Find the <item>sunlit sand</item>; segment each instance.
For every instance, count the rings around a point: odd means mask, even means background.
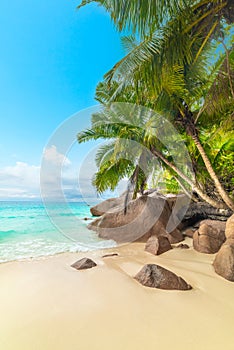
[[[174,249],[159,256],[154,256],[144,251],[144,244],[136,243],[113,249],[79,254],[69,253],[39,260],[7,263],[0,265],[0,276],[1,282],[0,297],[1,301],[0,336],[1,349],[8,350],[53,350],[79,349],[84,350],[97,349],[158,350],[171,349],[219,349],[232,350],[234,342],[233,322],[234,316],[234,284],[218,276],[211,265],[215,255],[208,255],[195,252],[192,248],[188,250]],[[156,263],[171,270],[181,276],[194,288],[190,291],[166,291],[144,287],[132,278],[145,263]],[[90,257],[99,265],[91,270],[78,271],[69,267],[73,262],[84,256]],[[119,256],[101,258],[108,252],[118,252]],[[186,243],[191,244],[191,240],[187,238]]]

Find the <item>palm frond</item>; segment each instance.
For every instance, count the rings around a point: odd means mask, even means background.
[[[233,48],[229,54],[230,70],[227,66],[227,56],[223,55],[217,63],[213,72],[211,76],[212,80],[212,84],[207,94],[204,102],[207,106],[205,111],[210,115],[217,113],[223,112],[226,110],[233,110],[234,104],[234,100],[232,96],[230,83],[230,79],[233,87],[234,85],[234,50]]]
[[[112,156],[113,157],[115,145],[115,141],[111,141],[113,142],[109,142],[99,147],[96,154],[95,159],[96,164],[99,168],[100,167],[105,163],[111,160]]]
[[[110,15],[115,24],[120,32],[124,29],[130,30],[135,33],[137,32],[141,35],[145,35],[145,33],[149,33],[155,25],[162,23],[165,19],[174,16],[181,11],[188,7],[188,1],[184,0],[153,0],[133,0],[129,1],[123,0],[83,0],[78,7],[79,8],[93,2],[97,3],[99,5],[103,6]]]
[[[132,50],[112,68],[110,71],[105,74],[105,79],[109,84],[113,79],[118,81],[119,76],[122,77],[127,74],[128,75],[133,73],[137,69],[144,63],[151,60],[154,54],[159,54],[162,46],[162,41],[163,39],[160,34],[160,30],[151,36],[145,37],[144,40],[139,43],[134,45]],[[130,37],[129,42],[131,41],[132,37]],[[126,37],[125,42],[126,44]]]
[[[109,189],[114,190],[117,186],[120,180],[125,178],[125,177],[129,175],[134,166],[131,163],[131,162],[125,159],[119,159],[118,161],[114,163],[110,162],[105,162],[97,172],[94,177],[93,181],[93,185],[96,187],[98,192],[101,193]]]

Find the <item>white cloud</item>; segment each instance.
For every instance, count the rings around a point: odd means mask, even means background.
[[[6,166],[0,169],[0,200],[16,199],[40,199],[42,193],[44,199],[55,200],[64,200],[64,196],[69,200],[76,200],[82,195],[84,199],[87,198],[97,199],[97,195],[95,190],[91,184],[93,176],[96,170],[94,155],[92,157],[84,159],[81,164],[72,164],[70,160],[64,155],[58,152],[55,146],[52,146],[44,150],[43,155],[43,160],[41,165],[33,165],[23,162],[18,161],[12,166]]]
[[[40,185],[41,193],[44,199],[57,199],[62,200],[64,195],[64,189],[62,185],[63,179],[67,176],[67,172],[69,172],[69,168],[71,168],[71,163],[69,159],[63,154],[58,152],[56,146],[52,145],[52,146],[44,150],[42,162],[41,166],[40,179]]]
[[[18,161],[12,166],[6,166],[0,169],[0,199],[25,199],[40,198],[40,189],[41,185],[40,180],[40,176],[41,166],[37,165],[33,165],[23,162]],[[62,172],[58,173],[58,169],[66,168],[68,169],[71,165],[70,160],[65,156],[57,151],[56,146],[52,146],[44,151],[43,155],[46,166],[44,167],[43,180],[49,190],[47,195],[51,194],[54,197],[62,180],[66,178],[66,174],[62,175]]]
[[[36,193],[34,194],[22,189],[17,188],[13,188],[7,187],[9,188],[0,188],[0,199],[36,199],[38,198],[38,194]]]
[[[23,199],[27,199],[35,198],[39,197],[39,184],[40,166],[30,165],[24,162],[16,162],[16,164],[12,166],[7,166],[0,169],[0,199],[11,199],[16,198]]]
[[[43,153],[43,158],[44,160],[52,165],[57,166],[67,166],[71,164],[70,160],[64,155],[58,152],[56,147],[57,146],[53,145],[50,147],[45,149]]]
[[[7,185],[16,184],[21,186],[19,187],[26,186],[29,188],[32,188],[39,183],[39,176],[40,168],[39,166],[31,165],[28,164],[23,162],[15,162],[17,163],[13,166],[7,166],[1,169],[0,170],[0,183],[3,184]]]

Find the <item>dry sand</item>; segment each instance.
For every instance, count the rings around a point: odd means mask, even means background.
[[[163,350],[167,349],[180,350],[188,349],[211,350],[221,349],[234,350],[234,283],[229,282],[215,274],[211,264],[215,256],[197,253],[192,249],[187,250],[175,249],[157,257],[144,252],[144,246],[138,243],[112,249],[83,254],[63,254],[40,260],[7,263],[0,265],[0,350],[7,350],[123,350]],[[131,278],[147,263],[156,263],[180,275],[194,288],[190,291],[165,291],[144,287]],[[88,256],[95,260],[99,266],[89,270],[77,271],[69,266],[82,256]],[[100,257],[108,252],[118,252],[119,256],[104,258]],[[191,239],[185,242],[191,244]]]

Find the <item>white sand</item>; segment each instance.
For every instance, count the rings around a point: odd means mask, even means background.
[[[0,265],[0,350],[7,350],[123,350],[162,350],[166,349],[181,350],[198,350],[234,349],[234,284],[225,280],[214,273],[211,263],[215,256],[197,253],[192,249],[187,250],[175,249],[157,257],[144,252],[143,244],[133,244],[115,249],[111,249],[107,252],[120,252],[118,257],[100,258],[108,251],[101,251],[83,254],[62,254],[42,260],[23,262],[14,262]],[[193,286],[193,291],[165,291],[143,287],[132,278],[145,263],[156,263],[177,273]],[[69,266],[82,256],[92,257],[99,265],[91,270],[77,271]]]

